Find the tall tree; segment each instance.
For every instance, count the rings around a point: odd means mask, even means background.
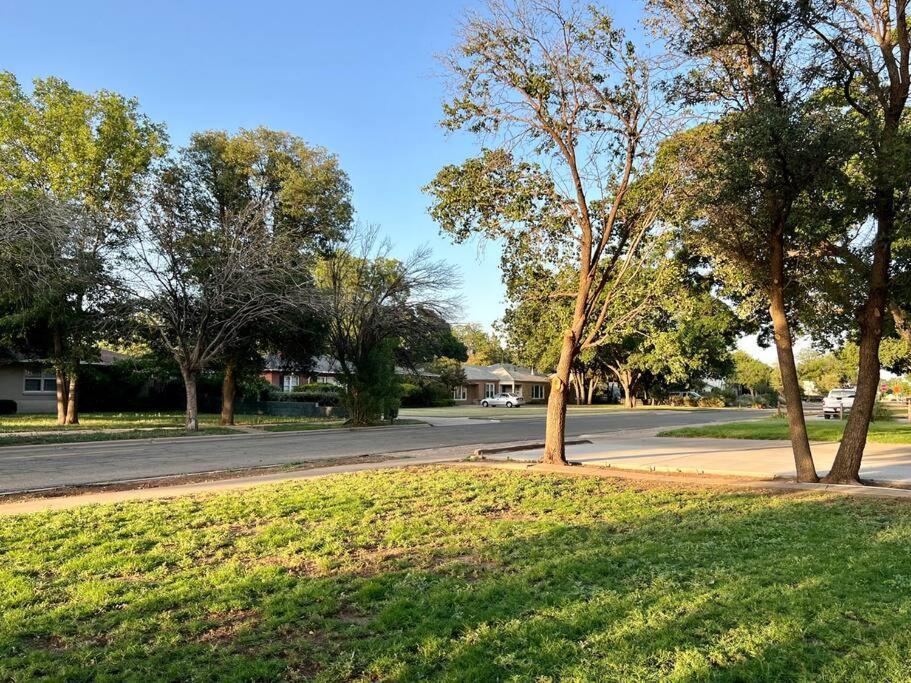
[[[352,233],[345,241],[338,243],[318,265],[316,271],[321,311],[328,324],[326,336],[329,348],[339,365],[350,422],[356,425],[369,424],[398,407],[398,381],[395,376],[397,360],[410,366],[432,351],[434,344],[428,342],[429,338],[439,337],[440,323],[452,309],[453,301],[445,292],[449,291],[456,276],[455,271],[445,263],[433,260],[428,249],[419,249],[403,260],[391,258],[391,245],[386,241],[379,241],[375,229],[364,229]]]
[[[566,464],[564,448],[565,417],[573,363],[581,351],[601,342],[612,321],[606,319],[611,300],[623,290],[626,278],[634,269],[644,240],[650,232],[667,188],[657,185],[636,193],[631,189],[645,167],[656,122],[649,69],[608,15],[595,8],[558,0],[489,0],[484,14],[469,14],[463,28],[460,43],[446,63],[454,83],[455,95],[445,107],[444,126],[451,130],[464,129],[500,144],[498,148],[484,149],[479,157],[442,169],[428,188],[433,198],[432,216],[459,242],[475,234],[504,240],[502,264],[507,287],[530,287],[536,274],[543,277],[572,263],[572,282],[552,297],[572,301],[572,315],[560,335],[560,354],[551,383],[543,461]]]
[[[203,207],[212,213],[212,220],[224,223],[245,212],[250,205],[259,206],[276,236],[289,251],[285,258],[296,253],[301,271],[310,267],[319,251],[343,236],[350,226],[353,214],[350,183],[335,157],[322,148],[311,146],[296,136],[262,128],[232,134],[221,131],[210,131],[194,134],[183,156],[190,181],[205,189]],[[311,313],[302,317],[298,315],[285,321],[282,326],[266,326],[253,319],[224,349],[221,424],[234,424],[234,404],[238,375],[245,366],[254,372],[263,346],[277,346],[270,336],[274,330],[286,342],[285,328],[292,319],[307,325],[314,322]],[[300,343],[306,339],[316,340],[307,329],[300,329],[295,354],[301,357]],[[310,348],[311,355],[318,349],[315,345]]]
[[[197,381],[200,373],[231,350],[251,324],[265,325],[282,319],[286,310],[308,304],[309,272],[298,269],[293,239],[288,243],[270,220],[268,209],[255,201],[247,203],[240,212],[227,211],[223,217],[213,212],[207,186],[194,181],[195,166],[183,157],[161,169],[152,197],[125,256],[132,268],[131,288],[138,308],[136,322],[152,342],[172,355],[181,371],[186,391],[186,429],[193,432],[198,429]]]
[[[911,36],[909,32],[908,0],[824,0],[811,5],[814,11],[808,23],[819,40],[820,52],[833,82],[837,84],[846,104],[861,121],[864,143],[860,149],[860,167],[869,184],[868,202],[869,212],[875,223],[875,232],[864,252],[866,283],[865,297],[855,312],[859,331],[859,368],[856,395],[836,457],[825,481],[833,483],[858,483],[862,457],[879,387],[880,369],[880,346],[884,332],[893,262],[893,242],[908,230],[907,222],[899,219],[911,185],[911,137],[903,124],[911,85]]]
[[[807,210],[826,186],[831,172],[841,168],[840,118],[817,99],[812,67],[804,57],[810,40],[802,0],[652,0],[651,6],[671,47],[688,60],[691,70],[677,80],[676,91],[682,101],[703,107],[717,119],[687,132],[666,145],[682,161],[689,184],[685,206],[693,212],[688,218],[690,242],[710,259],[731,290],[765,308],[771,324],[788,412],[789,429],[799,481],[818,480],[807,435],[793,350],[793,319],[801,243],[815,240],[803,234]]]
[[[467,348],[467,362],[472,365],[479,365],[483,366],[510,362],[510,356],[497,335],[484,329],[480,325],[473,323],[466,323],[453,326],[453,333],[460,342]]]
[[[114,270],[112,258],[124,240],[125,224],[135,209],[141,184],[151,163],[166,151],[164,130],[139,112],[138,102],[104,90],[91,94],[75,90],[60,78],[35,79],[31,94],[25,92],[12,74],[0,71],[0,197],[32,213],[52,214],[56,220],[35,219],[30,228],[6,236],[11,239],[37,240],[41,248],[7,251],[6,257],[19,255],[21,263],[6,265],[20,270],[19,282],[31,282],[31,288],[11,287],[17,280],[4,278],[8,317],[2,324],[12,338],[23,322],[32,328],[32,342],[38,335],[45,339],[38,351],[53,362],[57,378],[57,423],[78,423],[78,380],[80,364],[97,353],[95,346],[114,317],[103,309],[111,302]]]
[[[741,350],[736,350],[732,356],[734,371],[731,378],[734,382],[747,388],[751,395],[755,397],[756,393],[771,386],[772,367]]]

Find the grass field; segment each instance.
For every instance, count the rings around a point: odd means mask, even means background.
[[[84,413],[80,415],[80,424],[63,426],[56,425],[56,416],[51,414],[23,414],[0,416],[0,432],[43,431],[69,431],[111,429],[131,429],[181,427],[184,423],[184,412],[124,412],[122,413]],[[306,424],[317,424],[327,422],[338,422],[338,419],[269,416],[237,414],[236,425],[252,425],[283,423]],[[220,418],[218,414],[201,414],[199,416],[200,426],[205,427],[217,426]]]
[[[764,420],[730,423],[696,427],[687,427],[659,432],[659,436],[676,437],[783,440],[789,439],[787,420],[772,417]],[[904,421],[881,421],[871,423],[868,437],[871,442],[900,444],[911,443],[911,423]],[[846,422],[835,420],[807,420],[807,427],[809,438],[815,441],[840,441]]]
[[[238,434],[238,430],[218,426],[219,414],[200,414],[200,431],[191,433],[182,430],[185,414],[176,412],[148,413],[86,413],[80,416],[80,425],[58,426],[54,415],[42,414],[23,414],[0,417],[0,447],[7,446],[107,441],[175,437]],[[344,420],[336,418],[318,418],[253,415],[238,415],[235,422],[239,426],[258,426],[264,431],[292,431],[342,427]],[[126,430],[114,432],[101,432],[96,430]]]
[[[911,679],[911,549],[911,506],[900,502],[799,493],[736,492],[552,475],[452,468],[363,473],[206,497],[123,504],[0,519],[0,680],[221,680],[674,681],[727,680],[899,681]]]

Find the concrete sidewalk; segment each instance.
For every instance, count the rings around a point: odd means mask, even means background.
[[[741,476],[763,479],[789,478],[796,476],[790,442],[762,440],[675,438],[627,434],[614,439],[588,434],[594,443],[568,446],[566,450],[568,460],[586,465],[635,470]],[[865,479],[911,486],[911,444],[870,444],[866,448],[861,473]],[[812,446],[815,463],[820,476],[828,471],[838,448],[838,442],[814,442]],[[540,450],[510,452],[489,458],[498,460],[536,461],[540,458]]]

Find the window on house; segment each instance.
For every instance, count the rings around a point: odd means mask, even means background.
[[[287,374],[283,376],[283,391],[289,392],[299,385],[299,376],[292,374]]]
[[[496,387],[495,383],[485,383],[485,398],[493,398],[496,394]]]
[[[544,385],[536,384],[532,386],[532,399],[544,399],[545,389]]]
[[[27,370],[25,374],[23,391],[31,393],[33,392],[52,393],[56,391],[56,377],[53,371],[48,370],[37,372]]]
[[[458,386],[453,388],[452,396],[454,400],[467,400],[467,386]]]

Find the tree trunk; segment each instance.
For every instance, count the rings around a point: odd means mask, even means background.
[[[859,327],[860,331],[858,375],[854,402],[850,410],[844,434],[830,472],[823,480],[827,483],[848,484],[860,483],[859,474],[863,454],[879,388],[880,376],[879,349],[883,331],[883,321],[886,311],[891,253],[891,245],[895,213],[892,188],[886,192],[879,192],[876,205],[877,231],[869,283],[869,293],[859,316]]]
[[[559,361],[556,372],[551,381],[551,390],[548,401],[545,443],[545,448],[541,462],[551,464],[566,464],[564,440],[566,412],[571,366],[577,352],[576,345],[576,337],[573,330],[567,330],[564,334]]]
[[[73,425],[79,424],[78,401],[78,382],[79,374],[78,365],[70,372],[67,390],[67,408],[65,418],[66,424]]]
[[[56,403],[57,419],[56,421],[58,425],[65,425],[67,416],[68,401],[67,380],[65,372],[59,368],[55,368],[56,388]]]
[[[55,371],[56,385],[55,389],[56,397],[57,421],[57,425],[65,425],[66,421],[68,402],[67,379],[65,372],[62,365],[63,347],[63,340],[61,330],[54,328],[52,335],[53,351],[55,363]]]
[[[589,382],[589,384],[586,399],[586,405],[593,405],[593,399],[597,386],[597,379],[593,378]]]
[[[800,394],[799,383],[793,349],[790,326],[787,316],[784,289],[784,251],[783,230],[780,225],[773,234],[771,241],[771,263],[770,314],[772,319],[782,385],[787,404],[787,416],[789,424],[789,433],[795,460],[798,482],[817,482],[818,478],[810,449]]]
[[[222,386],[222,402],[220,420],[220,424],[224,426],[235,424],[236,371],[236,359],[229,359],[226,363],[224,372],[224,376]]]
[[[181,368],[183,379],[185,384],[186,398],[185,426],[187,431],[193,432],[198,431],[199,427],[198,414],[198,406],[197,383],[198,375],[197,371],[186,368]]]

